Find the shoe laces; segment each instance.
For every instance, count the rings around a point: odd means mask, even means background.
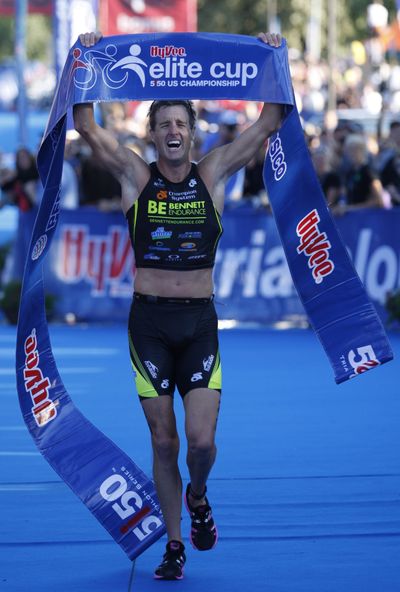
[[[201,525],[201,524],[205,525],[212,520],[212,514],[211,507],[207,504],[206,504],[193,508],[192,509],[192,520],[197,524]]]
[[[181,565],[185,564],[184,550],[183,546],[177,543],[173,542],[168,544],[167,549],[163,556],[162,566],[170,562],[170,561],[174,561]]]

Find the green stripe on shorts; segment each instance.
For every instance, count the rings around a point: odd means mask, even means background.
[[[217,356],[217,357],[210,380],[208,384],[208,388],[212,389],[221,390],[222,388],[222,370],[220,356],[219,352],[218,351]]]
[[[137,392],[140,397],[151,398],[157,397],[159,396],[152,383],[138,356],[133,344],[130,333],[129,335],[129,345],[131,357],[131,363],[133,368],[135,372],[135,381]]]

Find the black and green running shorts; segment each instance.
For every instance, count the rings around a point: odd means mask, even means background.
[[[166,298],[134,293],[129,318],[129,343],[131,360],[135,373],[136,389],[141,400],[164,395],[173,396],[176,387],[182,398],[191,390],[198,388],[209,388],[221,392],[221,368],[218,338],[218,321],[213,298]]]

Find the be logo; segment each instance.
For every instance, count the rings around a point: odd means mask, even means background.
[[[156,195],[157,199],[160,200],[166,200],[168,195],[166,190],[160,190]]]
[[[148,202],[148,206],[147,211],[148,214],[157,215],[166,215],[167,213],[167,203],[164,201],[159,201],[151,200],[151,198]]]

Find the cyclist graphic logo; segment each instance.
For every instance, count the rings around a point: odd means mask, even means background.
[[[139,56],[141,52],[141,47],[137,44],[132,44],[129,49],[129,55],[117,60],[116,58],[117,48],[114,44],[110,44],[105,47],[104,51],[91,49],[83,53],[80,48],[75,48],[73,54],[74,58],[73,69],[74,85],[80,89],[89,90],[95,87],[100,73],[104,84],[109,88],[116,89],[122,88],[128,81],[129,73],[125,71],[121,78],[116,79],[111,72],[115,70],[130,70],[136,73],[143,87],[145,87],[145,69],[148,65]]]
[[[138,57],[141,52],[140,46],[136,44],[132,44],[129,49],[130,55],[125,57],[121,59],[112,66],[111,70],[118,68],[129,69],[135,72],[138,76],[141,82],[143,87],[145,86],[145,73],[143,67],[147,67],[147,65],[142,59]]]

